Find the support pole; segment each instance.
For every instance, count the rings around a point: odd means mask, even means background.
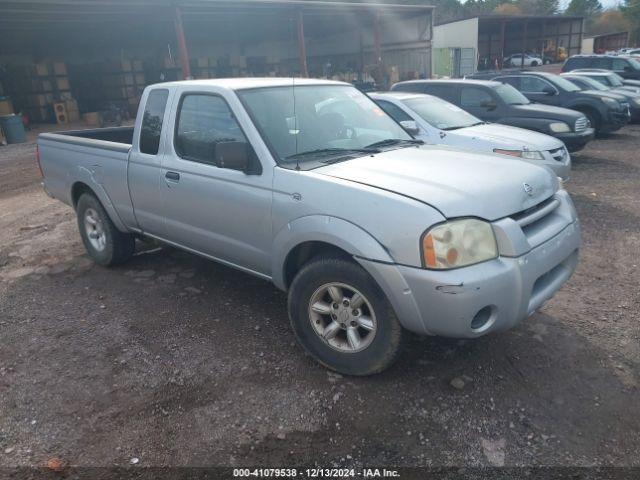
[[[505,54],[504,49],[505,43],[505,39],[506,21],[503,20],[501,23],[500,47],[500,58],[499,65],[501,70],[504,66],[504,60]]]
[[[304,32],[304,21],[303,14],[302,10],[298,10],[297,24],[298,30],[299,57],[300,65],[300,71],[301,77],[305,78],[309,77],[308,72],[306,46]]]
[[[380,13],[376,12],[374,19],[373,29],[374,43],[374,47],[376,59],[376,64],[381,67],[382,61],[381,51],[380,28]]]
[[[179,50],[180,60],[184,78],[187,79],[191,79],[191,75],[190,68],[188,52],[187,47],[182,21],[181,12],[179,7],[175,7],[175,28],[176,34]]]
[[[541,46],[541,58],[543,62],[543,66],[544,64],[545,47],[546,37],[546,20],[543,19],[542,24]]]
[[[527,37],[528,31],[527,33],[528,28],[528,24],[526,20],[524,22],[523,37],[522,42],[521,63],[521,68],[524,68],[524,61],[527,42]]]

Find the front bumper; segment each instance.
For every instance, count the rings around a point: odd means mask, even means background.
[[[628,108],[623,111],[615,112],[609,112],[606,119],[604,119],[600,128],[600,133],[610,133],[614,132],[618,130],[627,124],[630,120],[630,114]]]
[[[593,139],[595,135],[595,130],[592,128],[588,128],[580,132],[574,132],[551,134],[554,136],[562,141],[563,141],[569,152],[575,152],[580,150],[585,147],[587,143]]]
[[[580,225],[570,204],[573,220],[552,237],[523,254],[516,256],[502,255],[496,259],[472,266],[448,271],[437,271],[393,264],[387,264],[361,259],[357,259],[380,285],[390,301],[402,325],[415,333],[460,338],[474,338],[490,332],[509,329],[534,312],[553,296],[570,277],[577,266],[580,243]],[[476,324],[477,314],[482,316],[480,325]]]

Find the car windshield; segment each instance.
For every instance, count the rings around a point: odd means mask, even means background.
[[[580,88],[571,82],[559,76],[553,75],[545,78],[552,83],[557,87],[563,90],[571,92],[575,92],[580,91]]]
[[[606,76],[606,81],[607,79],[609,84],[615,87],[623,86],[623,78],[617,74],[614,73]]]
[[[511,85],[503,84],[496,87],[495,91],[498,95],[506,104],[511,105],[526,105],[530,103],[528,99],[521,93]]]
[[[411,136],[368,97],[353,87],[345,85],[297,85],[250,89],[237,91],[239,96],[275,157],[279,165],[290,168],[315,168],[324,164],[370,154],[380,148],[398,148],[416,143]]]
[[[627,59],[632,66],[635,70],[640,70],[640,61],[634,58],[629,58]]]
[[[406,99],[402,102],[413,110],[419,116],[429,124],[439,129],[446,130],[452,130],[471,126],[483,123],[481,120],[458,107],[450,103],[435,97],[429,97],[425,96]]]
[[[599,82],[589,77],[583,76],[579,76],[575,79],[586,84],[583,90],[587,90],[590,89],[594,90],[605,91],[609,90],[608,88]],[[570,76],[569,79],[571,81],[574,79]],[[581,87],[580,83],[576,84]]]

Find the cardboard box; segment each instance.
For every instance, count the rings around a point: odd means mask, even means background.
[[[13,105],[10,98],[8,97],[0,97],[0,116],[5,115],[10,115],[14,113]]]
[[[70,90],[70,86],[69,82],[68,77],[60,77],[55,79],[55,85],[58,90]]]
[[[139,73],[135,74],[135,81],[136,85],[143,86],[146,84],[145,74],[143,73]]]
[[[59,76],[66,76],[67,74],[66,64],[63,62],[54,62],[53,65],[53,74]]]
[[[144,64],[142,60],[135,60],[133,61],[132,62],[132,66],[133,70],[137,72],[141,72],[144,71]]]
[[[35,75],[40,76],[48,76],[49,74],[49,66],[45,63],[38,63],[34,65],[34,71]]]

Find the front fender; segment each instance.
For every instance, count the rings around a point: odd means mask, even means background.
[[[296,246],[309,241],[316,241],[328,243],[340,248],[354,256],[386,263],[393,263],[394,261],[384,246],[365,230],[346,220],[336,217],[324,215],[312,215],[295,219],[283,227],[275,236],[273,245],[272,268],[273,275],[272,280],[275,285],[282,290],[286,290],[284,275],[284,267],[287,256]]]

